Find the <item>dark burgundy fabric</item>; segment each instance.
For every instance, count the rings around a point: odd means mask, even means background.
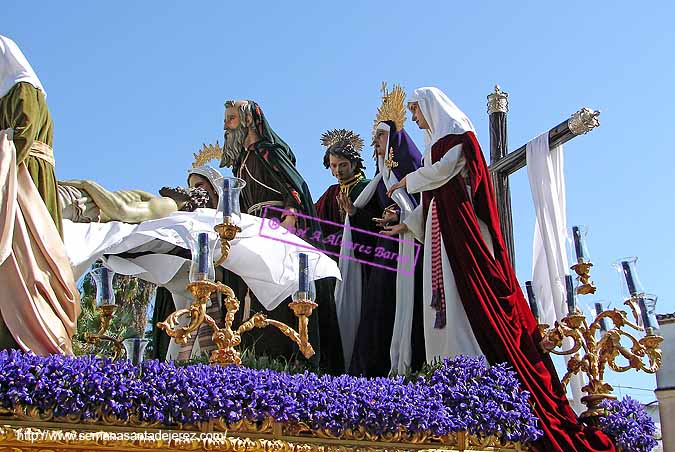
[[[318,218],[340,224],[344,221],[341,217],[339,207],[336,199],[340,191],[340,184],[334,184],[328,188],[315,204],[316,213]],[[342,227],[328,224],[324,222],[320,223],[323,239],[332,236],[341,238],[342,232]],[[337,261],[339,257],[340,247],[340,240],[332,241],[325,242],[324,246],[327,251],[331,252],[330,257]]]
[[[580,423],[569,404],[550,357],[540,351],[539,344],[541,339],[535,319],[521,290],[510,262],[500,230],[497,209],[488,168],[475,135],[471,131],[461,135],[448,135],[434,144],[431,150],[432,162],[436,162],[454,146],[461,143],[470,181],[458,175],[438,189],[423,194],[425,217],[431,199],[435,198],[439,217],[441,232],[462,302],[479,345],[490,363],[508,362],[518,374],[522,387],[531,394],[532,405],[545,434],[535,445],[537,452],[614,451],[614,446],[608,436],[596,429]],[[477,217],[486,223],[493,238],[494,259],[480,233]],[[471,200],[467,194],[466,185],[471,186]]]

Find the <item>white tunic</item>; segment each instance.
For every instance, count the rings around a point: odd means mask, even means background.
[[[424,269],[423,292],[424,305],[423,309],[426,355],[427,362],[431,362],[438,358],[451,357],[461,354],[472,356],[482,355],[462,303],[442,238],[441,243],[443,280],[446,304],[446,326],[440,329],[434,328],[436,310],[430,306],[432,298],[432,274],[431,270],[432,240],[432,210],[435,200],[432,200],[424,223],[422,205],[418,206],[410,217],[404,222],[419,241],[423,241],[425,247],[423,261]],[[461,151],[462,144],[459,144],[448,151],[438,162],[431,164],[430,152],[425,153],[424,166],[406,176],[406,184],[408,193],[417,193],[437,189],[465,170],[465,159]],[[486,224],[478,219],[483,238],[493,254],[492,238]]]

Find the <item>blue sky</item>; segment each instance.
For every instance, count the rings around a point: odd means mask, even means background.
[[[239,2],[193,1],[45,2],[30,8],[25,0],[4,0],[3,15],[2,32],[20,45],[45,86],[54,122],[58,178],[90,178],[110,189],[137,188],[156,193],[161,186],[184,184],[186,171],[201,144],[222,141],[223,101],[247,97],[259,101],[273,128],[291,145],[315,199],[334,181],[322,165],[321,132],[331,128],[350,128],[368,138],[379,101],[380,82],[401,83],[408,91],[421,86],[440,86],[473,121],[484,150],[489,149],[486,96],[497,82],[510,94],[509,141],[512,150],[586,106],[602,111],[600,128],[567,144],[565,158],[569,224],[589,224],[589,248],[595,265],[592,275],[599,288],[596,298],[618,302],[619,280],[610,263],[621,256],[638,255],[641,280],[648,290],[659,295],[658,312],[675,312],[675,289],[670,285],[675,274],[673,221],[675,204],[671,114],[675,37],[671,21],[675,8],[669,1],[643,7],[634,2],[476,2],[478,6],[453,2]],[[519,280],[529,280],[534,213],[525,170],[511,177]],[[651,389],[656,385],[653,376],[631,373],[607,378],[613,384]],[[652,401],[653,392],[624,389],[620,393]],[[422,136],[410,121],[407,128],[421,148]]]

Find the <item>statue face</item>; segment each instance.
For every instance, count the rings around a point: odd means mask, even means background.
[[[226,108],[224,126],[225,130],[233,130],[239,127],[241,123],[241,120],[239,112],[239,108],[235,106],[231,106]]]
[[[329,157],[329,166],[333,175],[340,181],[347,180],[353,176],[356,165],[347,159],[342,157],[330,154]]]
[[[374,143],[375,152],[377,156],[382,156],[386,157],[386,154],[388,150],[389,138],[389,133],[384,130],[376,130],[375,136]]]
[[[208,207],[216,209],[218,205],[219,198],[218,194],[208,179],[201,175],[197,174],[192,174],[189,176],[188,183],[190,188],[201,188],[205,190],[209,195],[210,200],[210,204]]]
[[[418,102],[412,102],[407,105],[412,115],[412,120],[417,124],[420,129],[431,129],[426,119],[423,115],[420,108]]]
[[[240,107],[235,104],[226,108],[224,123],[225,133],[223,151],[223,157],[221,161],[221,166],[226,166],[231,167],[234,163],[244,148],[244,143],[248,133],[247,128],[241,119]]]

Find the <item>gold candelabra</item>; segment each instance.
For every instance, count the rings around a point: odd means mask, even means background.
[[[315,352],[308,338],[308,318],[318,305],[301,292],[297,300],[288,304],[298,319],[298,332],[283,322],[267,318],[263,313],[257,313],[233,331],[234,317],[239,308],[240,304],[232,289],[224,284],[207,280],[190,282],[187,287],[195,299],[189,307],[175,311],[163,322],[156,324],[180,344],[185,344],[192,335],[204,322],[213,329],[212,339],[217,348],[211,352],[210,362],[222,365],[229,364],[241,365],[241,355],[236,348],[241,342],[241,335],[256,328],[263,328],[271,325],[277,328],[286,336],[298,345],[301,352],[305,358],[310,358]],[[216,265],[222,264],[229,257],[230,243],[241,229],[226,218],[224,222],[215,226],[215,231],[219,234],[222,254]],[[224,328],[219,327],[214,319],[206,313],[206,305],[214,292],[222,294],[222,303],[226,311]],[[190,318],[188,325],[180,326],[180,319],[185,316]]]
[[[223,223],[217,224],[214,228],[220,238],[221,256],[215,263],[215,266],[218,266],[225,262],[229,256],[230,248],[230,241],[234,240],[238,232],[241,232],[241,228],[233,223],[232,217],[229,216],[224,218]]]
[[[590,279],[590,268],[594,265],[590,262],[586,262],[582,259],[579,259],[577,263],[570,268],[577,274],[577,278],[580,283],[576,290],[578,294],[582,295],[589,294],[594,294],[597,289],[594,283]]]
[[[604,374],[607,366],[617,372],[625,372],[631,369],[654,373],[661,367],[662,354],[659,347],[664,339],[654,333],[654,329],[645,324],[645,328],[638,325],[639,317],[639,301],[645,294],[639,293],[633,295],[623,303],[628,307],[633,322],[624,310],[613,309],[600,312],[590,324],[582,313],[576,308],[569,314],[551,327],[547,324],[540,324],[539,328],[542,338],[541,345],[544,351],[559,355],[572,355],[567,364],[567,371],[562,380],[563,385],[567,385],[573,375],[583,372],[588,377],[588,383],[581,389],[587,394],[580,399],[588,409],[579,416],[591,424],[597,423],[597,416],[603,413],[600,403],[606,399],[616,399],[611,385],[604,381]],[[589,262],[581,266],[577,264],[571,268],[579,275],[581,284],[577,289],[578,294],[594,293],[595,289],[588,291],[589,268],[593,265]],[[625,326],[646,334],[640,340],[634,335],[624,330]],[[563,343],[566,337],[573,343],[569,349],[563,351]],[[615,325],[603,333],[608,318]],[[625,360],[626,364],[616,363],[619,356]],[[622,345],[622,338],[626,338],[631,345]]]
[[[123,348],[122,341],[111,336],[105,334],[109,326],[115,310],[116,310],[117,306],[113,304],[106,304],[98,307],[97,310],[100,315],[100,324],[99,331],[94,334],[87,332],[84,333],[84,339],[86,343],[94,345],[102,341],[110,342],[113,347],[113,360],[117,360],[121,356]]]

